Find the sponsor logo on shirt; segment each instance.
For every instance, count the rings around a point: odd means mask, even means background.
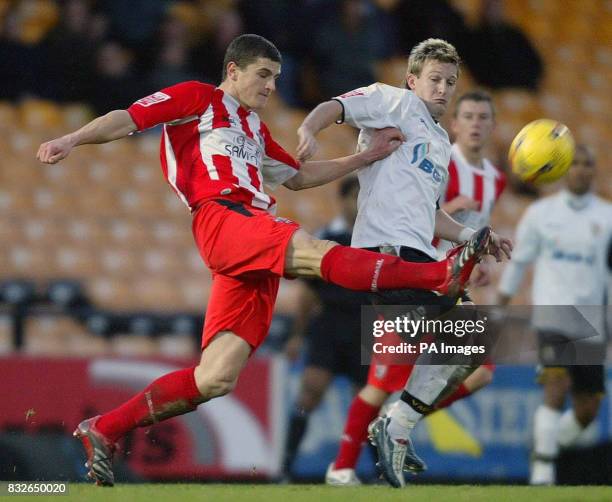
[[[166,101],[171,99],[172,97],[160,91],[140,99],[134,103],[144,107],[148,107],[155,104]]]
[[[440,172],[430,160],[425,157],[429,153],[430,145],[429,143],[421,143],[414,146],[413,151],[413,156],[411,162],[413,164],[418,163],[417,167],[423,171],[431,175],[431,176],[436,183],[440,183],[442,180],[442,176]]]
[[[240,135],[235,137],[233,144],[225,144],[224,148],[227,154],[232,157],[255,165],[259,164],[262,158],[262,150],[252,142],[248,141],[244,135]]]
[[[554,249],[552,252],[552,259],[557,260],[575,263],[579,263],[583,262],[587,265],[592,266],[595,262],[595,256],[591,255],[586,256],[576,253],[567,252],[563,250],[559,249]]]

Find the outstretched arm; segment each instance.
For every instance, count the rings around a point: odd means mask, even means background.
[[[300,126],[297,132],[298,136],[297,159],[302,162],[310,158],[315,154],[318,147],[317,141],[315,137],[320,131],[342,118],[343,108],[341,104],[335,100],[331,100],[320,104],[313,110],[309,113]]]
[[[302,164],[297,174],[284,183],[284,186],[292,190],[299,190],[319,186],[330,182],[356,170],[371,164],[386,157],[396,150],[405,139],[400,130],[393,128],[386,128],[374,132],[370,144],[366,150],[349,156],[336,159],[319,161],[307,161]]]
[[[446,213],[443,209],[439,209],[436,213],[434,235],[439,238],[455,242],[463,242],[469,239],[475,230],[464,226],[463,226]],[[492,232],[488,249],[488,253],[496,258],[497,262],[501,262],[505,258],[510,259],[513,247],[511,239],[506,238]]]
[[[128,111],[124,110],[115,110],[93,120],[81,128],[76,131],[71,133],[44,143],[40,145],[37,155],[38,160],[44,163],[50,164],[54,164],[67,157],[75,146],[86,144],[97,144],[110,142],[124,137],[137,130],[137,127]]]

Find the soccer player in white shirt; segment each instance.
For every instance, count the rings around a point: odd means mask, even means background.
[[[495,127],[495,111],[491,96],[483,91],[470,91],[457,98],[451,129],[455,137],[455,142],[452,146],[448,177],[440,204],[442,208],[457,221],[477,228],[489,224],[492,209],[505,185],[505,177],[502,172],[496,169],[484,155],[484,150]],[[355,468],[364,442],[367,438],[368,424],[378,416],[381,408],[391,394],[402,390],[413,369],[412,365],[394,365],[373,359],[369,369],[367,383],[354,398],[349,409],[338,453],[334,461],[329,467],[326,474],[326,483],[336,486],[351,486],[360,482],[355,473]],[[445,408],[455,401],[466,397],[489,384],[492,380],[493,364],[484,364],[476,370],[448,396],[436,402],[435,409]],[[483,286],[489,283],[489,272],[483,261],[475,269],[470,285]],[[437,241],[438,256],[443,257],[453,244],[448,241]]]
[[[530,263],[534,265],[532,292],[533,305],[563,306],[576,305],[604,305],[611,264],[612,204],[594,195],[591,188],[595,173],[595,159],[592,152],[584,145],[578,145],[572,165],[566,177],[566,189],[532,204],[524,214],[518,226],[513,261],[505,268],[499,287],[499,304],[507,305],[519,288],[525,270]],[[561,447],[587,442],[595,436],[594,422],[604,390],[605,324],[603,315],[588,316],[594,329],[586,333],[583,324],[576,325],[569,314],[569,308],[560,307],[554,310],[554,316],[546,315],[546,309],[535,310],[532,321],[538,333],[540,348],[540,360],[544,367],[539,379],[543,387],[543,402],[536,411],[534,418],[534,441],[530,480],[530,484],[555,484],[555,460]],[[588,364],[561,366],[559,351],[570,346],[579,353],[590,352]],[[563,412],[563,405],[571,388],[573,407]]]
[[[408,261],[434,261],[437,252],[431,243],[434,237],[461,243],[475,234],[475,230],[460,224],[438,207],[447,175],[451,148],[447,133],[438,122],[450,103],[456,88],[460,58],[452,45],[440,39],[428,39],[413,48],[409,57],[405,89],[378,83],[346,93],[315,108],[299,128],[298,159],[308,159],[316,150],[316,133],[335,122],[345,122],[359,129],[358,151],[368,146],[373,129],[388,126],[398,127],[404,134],[407,140],[383,162],[378,162],[359,171],[360,190],[357,215],[351,246],[390,251]],[[417,472],[426,468],[414,451],[410,437],[411,430],[422,417],[433,409],[433,405],[451,382],[461,381],[475,368],[467,366],[440,366],[416,365],[402,395],[388,416],[372,423],[372,437],[378,449],[380,465],[385,478],[394,487],[405,486],[403,467]],[[403,296],[382,298],[389,304],[453,306],[446,297],[406,290]],[[503,255],[510,257],[512,242],[491,233],[490,250],[500,261]]]

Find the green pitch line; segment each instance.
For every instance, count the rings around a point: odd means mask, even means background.
[[[608,501],[612,500],[612,487],[554,487],[447,485],[408,486],[404,489],[394,489],[384,486],[369,486],[346,488],[338,488],[321,485],[284,485],[194,484],[152,484],[124,484],[109,488],[102,488],[87,484],[69,484],[69,495],[56,497],[46,496],[44,498],[20,496],[18,500],[54,500],[67,502],[71,500],[99,502],[117,501],[128,502],[204,501],[225,502],[247,501],[252,502],[322,502],[326,501],[369,502],[401,501],[408,502],[479,502],[519,502],[524,501],[533,502]]]

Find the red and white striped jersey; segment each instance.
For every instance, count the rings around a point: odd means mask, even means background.
[[[483,159],[482,166],[478,167],[472,165],[466,160],[456,142],[451,149],[451,159],[448,167],[449,173],[445,192],[440,205],[450,201],[459,195],[463,195],[477,201],[480,209],[474,211],[470,210],[463,210],[455,213],[451,216],[463,225],[476,229],[489,224],[494,205],[505,188],[506,182],[505,175],[499,170],[487,159]],[[437,245],[439,257],[445,255],[446,251],[454,245],[448,241],[439,241]]]
[[[263,209],[274,210],[275,200],[263,191],[263,183],[273,189],[294,176],[299,171],[299,163],[278,144],[273,139],[268,129],[255,112],[247,110],[232,96],[211,85],[195,81],[188,81],[169,87],[137,101],[127,108],[139,131],[164,123],[160,148],[161,165],[166,179],[184,203],[192,210],[201,199],[217,196],[228,198]]]

